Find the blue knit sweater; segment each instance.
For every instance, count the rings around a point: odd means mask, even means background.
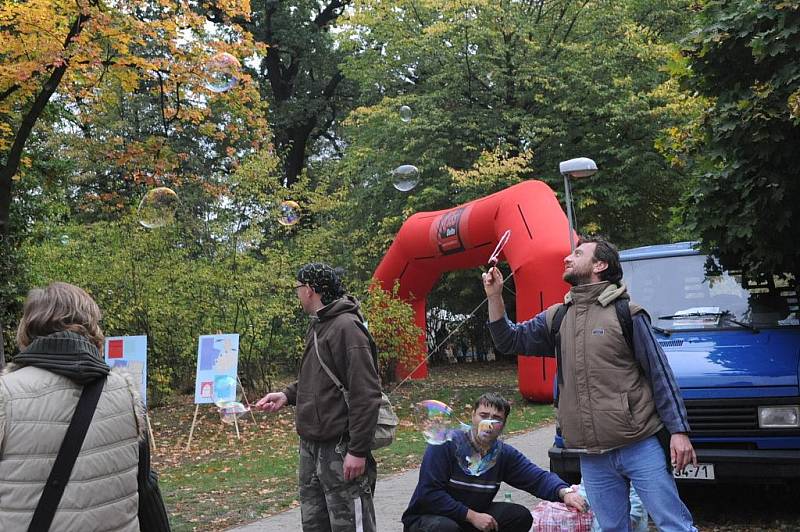
[[[421,465],[419,480],[408,507],[401,518],[406,527],[410,526],[422,515],[438,515],[448,517],[458,522],[465,522],[468,509],[482,513],[486,512],[503,482],[546,500],[558,501],[558,490],[568,485],[556,475],[540,468],[511,446],[500,442],[501,447],[495,467],[479,476],[472,476],[465,473],[458,463],[456,455],[458,440],[466,438],[466,433],[459,432],[453,440],[440,445],[428,445]]]

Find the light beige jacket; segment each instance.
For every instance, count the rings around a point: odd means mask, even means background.
[[[137,477],[139,453],[138,440],[143,430],[140,405],[132,383],[119,373],[112,371],[108,377],[86,437],[50,529],[55,532],[139,531]],[[15,367],[11,364],[0,379],[0,531],[23,531],[27,529],[80,396],[82,387],[65,377],[37,367]]]

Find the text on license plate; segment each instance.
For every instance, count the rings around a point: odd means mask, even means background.
[[[675,470],[673,470],[673,474],[676,479],[705,480],[714,480],[715,478],[714,465],[706,463],[698,463],[697,467],[691,464],[686,466],[682,473]]]

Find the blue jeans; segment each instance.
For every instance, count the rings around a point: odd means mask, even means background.
[[[591,508],[604,532],[630,531],[630,518],[629,481],[633,485],[648,513],[661,532],[696,532],[690,513],[679,497],[674,479],[666,466],[665,454],[656,437],[652,436],[641,441],[601,454],[590,454],[581,456],[581,472]]]

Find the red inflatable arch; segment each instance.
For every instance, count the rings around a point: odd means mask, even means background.
[[[516,288],[516,308],[518,321],[527,320],[551,304],[561,301],[568,287],[562,279],[564,257],[569,254],[568,221],[553,191],[542,181],[525,181],[489,196],[446,210],[413,214],[403,225],[374,274],[386,291],[399,279],[399,296],[414,307],[416,324],[425,330],[426,296],[444,272],[485,265],[499,239],[508,228],[512,235],[501,256],[501,260],[506,260],[514,273]],[[548,402],[552,400],[555,360],[549,357],[528,356],[519,358],[519,389],[523,396],[533,401]],[[412,378],[421,379],[427,377],[427,365],[423,364],[412,373]],[[425,338],[421,335],[419,361],[424,361],[427,352]],[[412,368],[406,368],[400,372],[404,378]]]

